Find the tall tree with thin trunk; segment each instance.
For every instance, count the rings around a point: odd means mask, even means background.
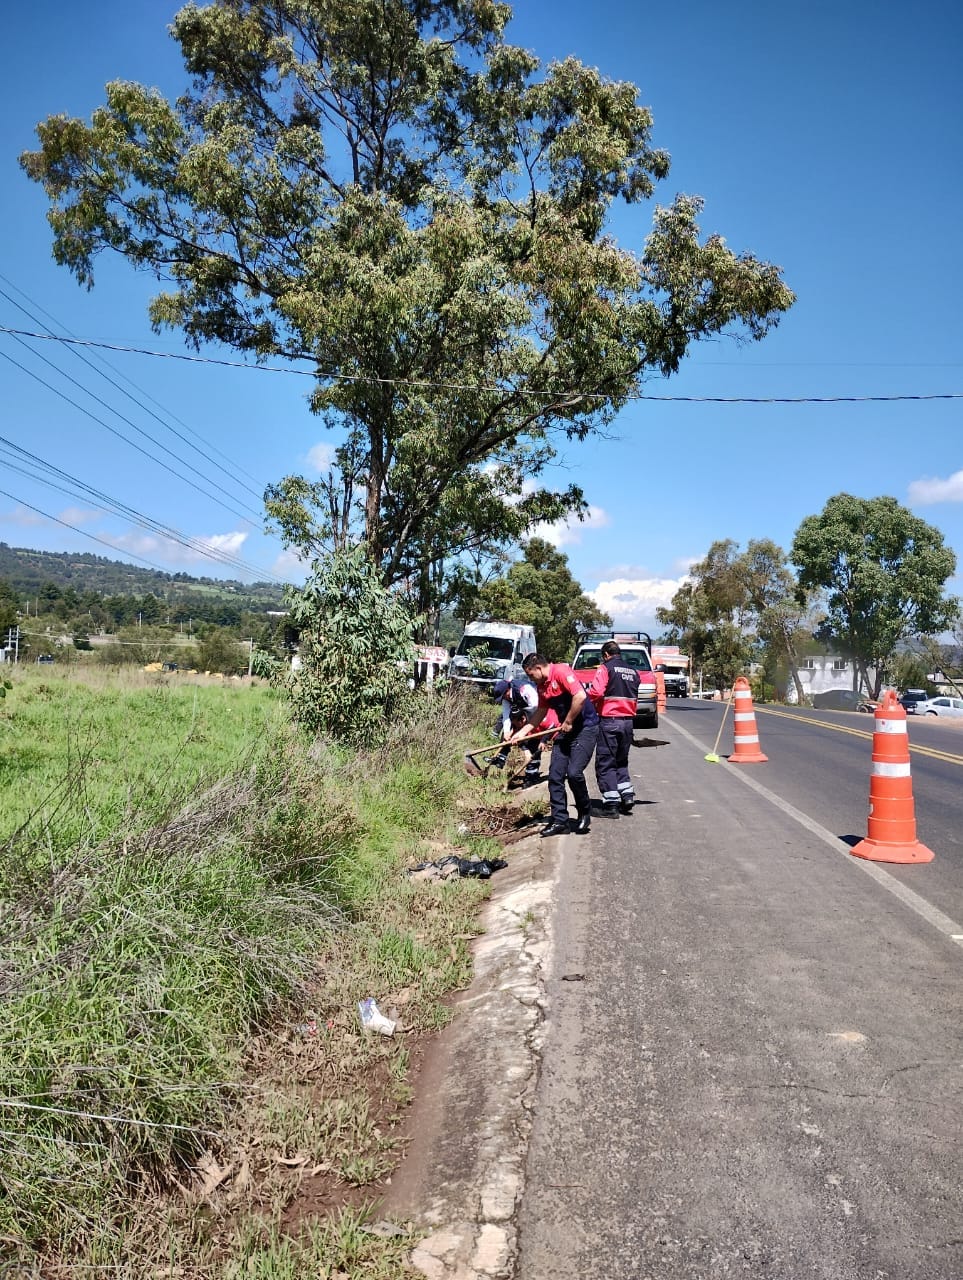
[[[40,148],[21,157],[22,166],[48,192],[55,258],[90,286],[97,254],[111,249],[164,283],[150,310],[155,325],[179,328],[196,345],[217,341],[260,360],[280,356],[305,365],[316,377],[310,407],[350,445],[350,504],[358,497],[363,541],[387,585],[408,577],[412,559],[449,536],[442,527],[494,463],[537,485],[559,435],[583,439],[606,425],[651,375],[673,374],[693,341],[729,332],[761,338],[794,300],[776,267],[699,230],[700,198],[682,195],[655,211],[653,229],[621,248],[606,231],[612,202],[638,206],[668,174],[669,156],[652,142],[652,117],[633,84],[613,82],[571,57],[547,66],[504,38],[511,10],[495,0],[218,0],[181,9],[171,27],[193,82],[175,103],[138,84],[116,80],[90,122],[54,115],[38,125]],[[343,506],[322,491],[319,516],[335,545],[346,516]],[[298,519],[281,529],[297,545]]]

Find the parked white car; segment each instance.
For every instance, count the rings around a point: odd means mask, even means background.
[[[963,698],[943,696],[939,696],[915,703],[915,715],[931,715],[941,717],[958,718],[963,719]]]

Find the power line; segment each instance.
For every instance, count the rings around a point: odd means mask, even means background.
[[[277,583],[281,581],[265,570],[203,539],[184,534],[173,526],[169,526],[92,486],[0,435],[0,452],[5,452],[16,460],[7,462],[8,468],[29,479],[37,481],[80,501],[91,499],[144,528],[199,554],[204,558]],[[77,489],[69,489],[44,475],[28,470],[17,462],[37,467],[74,485]]]
[[[31,332],[0,325],[0,332],[31,338],[185,362],[313,378],[326,378],[334,381],[402,386],[411,388],[511,394],[546,399],[544,393],[494,384],[450,382],[342,374],[331,371],[313,371],[281,366],[255,364],[212,357],[193,356],[185,353],[156,351],[149,349],[64,336]],[[626,399],[663,403],[776,404],[891,403],[898,402],[946,401],[963,399],[963,393],[922,393],[887,395],[773,397],[656,395],[633,391]],[[574,389],[565,393],[568,398],[607,399],[606,393]]]
[[[214,501],[239,518],[255,524],[250,518],[206,490],[99,417],[75,401],[4,351],[0,350],[2,356],[56,395],[160,466],[210,500]],[[152,436],[115,409],[39,353],[33,352],[44,363],[118,417],[159,447],[164,448]],[[213,481],[208,482],[230,498],[229,493]],[[190,471],[205,479],[198,470],[189,464],[185,464]],[[13,335],[18,342],[28,350],[32,349],[17,336]],[[257,516],[253,508],[246,506],[246,510]]]
[[[7,463],[22,474],[45,484],[81,501],[90,498],[111,508],[115,513],[132,520],[141,526],[179,543],[189,549],[202,552],[206,558],[232,564],[247,572],[272,577],[266,571],[205,540],[184,534],[173,526],[167,525],[100,490],[0,435],[0,449],[78,487],[82,493],[67,489],[42,475],[37,475]]]
[[[161,417],[100,369],[76,347],[68,346],[68,350],[97,375],[105,379],[110,385],[148,414],[163,427],[196,452],[219,471],[259,500],[263,497],[263,485],[261,491],[256,490],[228,470],[186,436],[174,428]],[[34,314],[8,294],[4,289],[0,288],[0,295],[36,323],[43,324]],[[0,279],[29,300],[29,296],[1,275]],[[48,326],[42,325],[50,337],[56,336]],[[198,433],[186,428],[192,434],[201,439]]]
[[[38,508],[5,490],[0,489],[0,495],[4,496],[24,507],[91,540],[109,548],[116,555],[119,549],[110,543]],[[124,554],[169,576],[171,571],[133,552],[124,550]]]

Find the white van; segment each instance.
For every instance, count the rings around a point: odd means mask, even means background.
[[[496,679],[510,679],[524,676],[522,663],[529,654],[536,652],[535,636],[532,626],[496,621],[475,621],[468,624],[449,664],[448,673],[451,680],[472,684],[480,688],[491,685]]]

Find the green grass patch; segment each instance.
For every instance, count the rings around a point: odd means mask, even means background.
[[[15,672],[13,689],[0,705],[0,844],[24,830],[32,847],[56,851],[101,843],[122,826],[129,835],[157,823],[189,794],[235,770],[239,757],[277,729],[285,717],[283,706],[269,687],[230,683],[183,683],[135,673],[74,678],[68,671],[39,672],[27,667]]]
[[[390,1108],[407,1100],[405,1041],[362,1034],[356,1001],[373,994],[385,1013],[396,1004],[406,1027],[416,1031],[441,1026],[448,1016],[444,996],[470,979],[468,943],[484,885],[471,879],[443,885],[411,884],[403,868],[423,856],[423,839],[451,835],[462,790],[459,741],[466,712],[439,702],[375,753],[359,755],[296,736],[274,697],[264,688],[96,681],[31,675],[18,677],[0,709],[0,749],[17,785],[5,788],[0,864],[0,1080],[0,1262],[13,1258],[44,1269],[109,1267],[122,1280],[176,1264],[195,1277],[352,1274],[399,1275],[400,1246],[367,1234],[362,1217],[349,1215],[284,1235],[272,1227],[292,1201],[304,1168],[316,1165],[351,1189],[381,1177],[394,1157]],[[197,1195],[204,1173],[219,1162],[235,1172],[219,1191]],[[309,1041],[295,1029],[311,1009],[321,1033]],[[378,1097],[359,1089],[380,1080]]]

